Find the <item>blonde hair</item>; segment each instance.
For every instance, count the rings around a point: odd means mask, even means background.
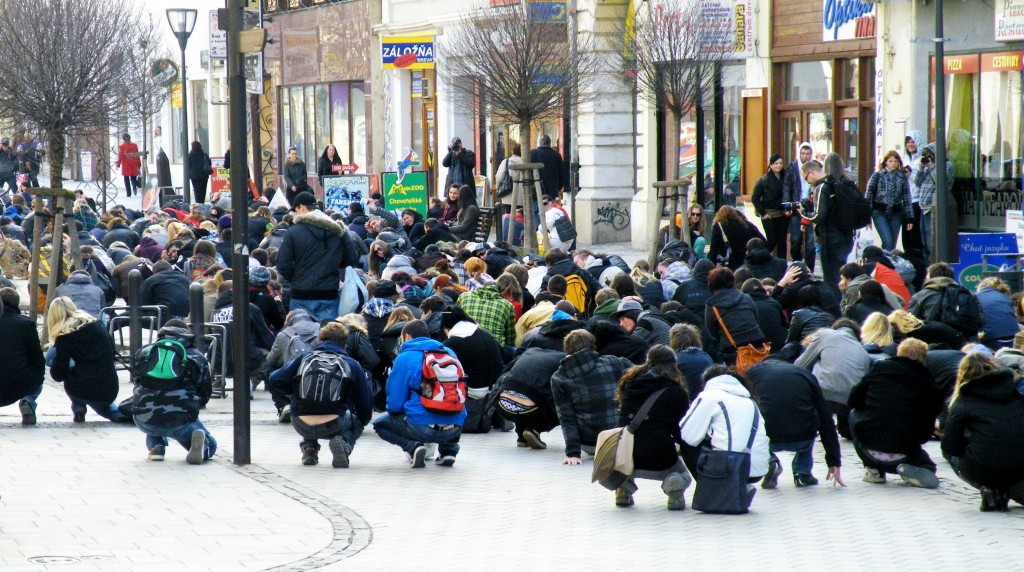
[[[985,289],[994,289],[1010,297],[1011,292],[1008,286],[1000,279],[996,277],[989,277],[982,280],[978,285],[976,289],[979,292]]]
[[[861,329],[861,339],[862,343],[874,343],[880,347],[888,346],[894,342],[892,327],[885,315],[879,312],[874,312],[867,317]]]
[[[521,302],[523,297],[522,293],[522,289],[516,277],[509,273],[504,273],[499,275],[496,282],[500,292],[504,295],[508,295],[516,300]]]
[[[950,405],[958,398],[962,386],[969,382],[986,373],[992,371],[1002,368],[1002,365],[986,354],[979,352],[968,353],[961,361],[958,368],[956,382],[954,390],[950,400]]]
[[[472,257],[465,261],[464,268],[467,275],[473,278],[479,278],[487,269],[486,263],[481,259],[477,257]]]
[[[888,317],[890,324],[901,334],[905,335],[922,327],[924,322],[912,314],[904,310],[895,310]]]
[[[913,338],[908,338],[899,344],[897,351],[897,357],[904,357],[922,364],[926,364],[926,358],[928,349],[928,345],[923,341]]]
[[[49,337],[51,341],[55,341],[58,337],[71,333],[92,322],[97,320],[86,312],[78,309],[74,302],[68,297],[60,296],[51,301],[46,318],[46,324]]]
[[[407,322],[413,321],[415,318],[411,310],[403,306],[397,306],[390,315],[385,327],[386,330],[397,324]]]
[[[346,326],[351,330],[358,331],[364,335],[368,335],[368,329],[366,320],[361,314],[352,313],[337,317],[336,320]]]
[[[639,264],[637,264],[630,270],[629,277],[638,285],[645,285],[651,281],[656,280],[656,277],[650,272]]]

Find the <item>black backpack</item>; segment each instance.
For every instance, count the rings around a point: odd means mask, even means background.
[[[952,327],[967,336],[974,336],[982,326],[982,312],[978,299],[968,290],[959,284],[953,283],[948,285],[943,289],[937,311],[936,319],[945,324]]]
[[[498,196],[503,198],[511,194],[513,190],[512,172],[508,170],[508,158],[505,159],[506,169],[506,175],[498,187]]]
[[[637,292],[648,307],[656,311],[660,310],[661,305],[665,302],[664,293],[662,283],[658,280],[648,280],[650,281],[636,287]]]
[[[871,221],[872,208],[870,203],[863,197],[855,183],[846,179],[833,181],[833,187],[831,217],[835,227],[842,231],[853,232],[868,225]]]
[[[192,376],[193,363],[188,359],[187,349],[181,342],[171,339],[159,339],[154,343],[139,350],[136,355],[135,366],[136,370],[135,383],[147,389],[167,391],[182,388]]]
[[[341,400],[346,379],[352,379],[351,370],[343,355],[328,351],[312,351],[302,362],[299,369],[300,383],[297,396],[304,409],[312,413],[333,405]]]
[[[691,268],[696,262],[696,257],[690,245],[680,239],[672,239],[664,246],[659,253],[659,261],[662,262],[668,259],[685,262]]]

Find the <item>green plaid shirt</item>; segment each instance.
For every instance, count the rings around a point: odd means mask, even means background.
[[[488,285],[464,294],[459,297],[457,304],[477,322],[479,326],[490,332],[501,346],[515,345],[515,325],[514,308],[511,303],[503,298],[496,285]]]

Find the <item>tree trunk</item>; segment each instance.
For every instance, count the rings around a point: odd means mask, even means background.
[[[63,178],[63,171],[66,152],[66,135],[63,133],[50,132],[48,137],[49,157],[51,170],[50,177],[50,188],[62,188]]]
[[[650,248],[648,261],[653,269],[657,267],[661,231],[660,224],[663,207],[662,206],[663,201],[658,198],[661,192],[671,192],[671,189],[660,190],[652,187],[649,191],[647,206],[647,217],[653,237]],[[665,117],[669,124],[666,130],[669,135],[668,140],[669,159],[671,159],[670,180],[676,180],[680,179],[679,150],[679,130],[681,119],[681,114],[674,110]]]
[[[528,187],[524,186],[522,194],[524,215],[524,247],[527,252],[533,254],[538,254],[537,229],[534,214],[535,200],[533,190],[533,182]],[[531,120],[527,118],[520,118],[520,142],[524,163],[529,163],[531,132]],[[533,172],[528,173],[529,180],[533,180]]]

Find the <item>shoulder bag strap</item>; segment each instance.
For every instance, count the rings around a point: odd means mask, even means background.
[[[717,225],[723,237],[724,242],[726,243],[727,247],[731,246],[728,238],[721,223],[718,223]]]
[[[726,327],[723,321],[717,308],[712,305],[712,309],[715,315],[718,322],[730,343],[733,347],[737,347],[735,342],[729,331]]]
[[[760,418],[759,411],[758,407],[754,404],[754,414],[752,426],[750,434],[746,448],[747,451],[750,451],[754,442]]]
[[[658,398],[665,392],[667,388],[662,388],[649,396],[642,406],[634,416],[627,429],[630,433],[635,433],[639,426],[643,422]]]
[[[728,412],[723,401],[718,401],[718,404],[724,416],[726,422],[727,428],[728,446],[727,450],[731,450],[732,445],[731,432],[731,424]]]

